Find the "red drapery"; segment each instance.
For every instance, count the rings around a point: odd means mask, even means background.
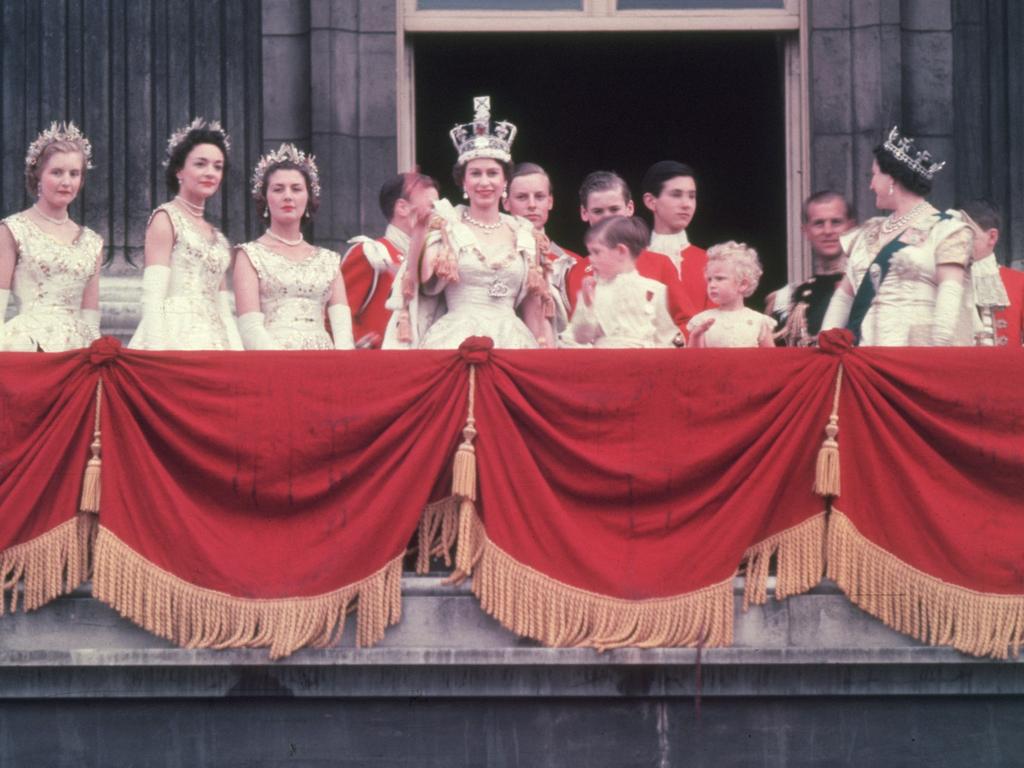
[[[779,555],[779,595],[806,590],[820,581],[823,568],[824,502],[812,493],[815,459],[829,410],[837,358],[794,351],[579,351],[554,356],[502,350],[478,368],[476,393],[477,447],[480,469],[480,520],[476,537],[463,534],[462,546],[474,551],[458,559],[469,568],[475,560],[474,587],[485,609],[513,630],[551,645],[718,645],[732,641],[732,579],[742,558],[750,559],[748,598],[763,601],[769,556]]]
[[[59,355],[0,355],[0,574],[5,592],[24,580],[27,608],[36,607],[80,583],[94,554],[94,593],[137,623],[179,644],[199,647],[270,646],[273,657],[334,640],[353,605],[358,605],[358,642],[371,644],[399,617],[401,557],[436,486],[447,475],[471,401],[474,424],[456,462],[455,490],[476,502],[428,505],[421,531],[422,554],[447,550],[458,530],[457,571],[471,572],[482,606],[511,629],[551,645],[619,646],[728,643],[732,627],[731,579],[741,561],[747,560],[747,600],[763,601],[769,558],[777,557],[779,598],[813,587],[825,567],[855,602],[890,625],[925,641],[999,657],[1015,651],[1024,633],[1024,566],[1019,518],[1024,511],[1023,354],[1018,350],[848,350],[842,336],[824,340],[825,350],[588,351],[540,352],[493,351],[476,341],[458,353],[149,353],[124,351],[107,338],[87,350]],[[841,488],[826,531],[824,503],[810,492],[839,369]],[[98,380],[102,380],[102,499],[94,553],[90,533],[94,516],[76,514],[93,425]]]
[[[19,581],[24,583],[25,608],[33,609],[78,586],[87,576],[92,515],[78,515],[79,497],[93,423],[93,407],[97,375],[90,364],[88,351],[46,355],[27,353],[0,353],[0,614],[4,613],[6,591],[10,591],[10,610],[17,609]]]
[[[1024,629],[1024,498],[1024,351],[1005,349],[899,349],[861,348],[845,356],[840,415],[842,494],[833,504],[829,546],[829,573],[858,605],[898,630],[934,644],[947,644],[974,654],[1001,657],[1017,652]]]

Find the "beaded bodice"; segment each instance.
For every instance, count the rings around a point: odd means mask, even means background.
[[[170,266],[171,274],[167,298],[183,297],[192,299],[201,298],[209,302],[211,307],[215,307],[220,284],[230,265],[231,259],[229,244],[225,236],[216,229],[212,240],[174,204],[166,203],[153,212],[164,211],[170,218],[175,232],[175,240],[171,253]]]
[[[260,286],[260,304],[268,326],[281,322],[309,321],[322,324],[324,310],[329,299],[334,281],[339,276],[340,254],[324,248],[317,248],[315,252],[300,261],[293,261],[256,241],[241,245],[258,275]]]
[[[62,243],[41,229],[33,220],[23,213],[17,213],[3,220],[18,246],[18,257],[13,279],[12,292],[19,303],[19,312],[23,314],[40,310],[63,309],[76,311],[80,308],[85,287],[97,270],[102,240],[93,230],[82,227],[78,237],[70,244]]]

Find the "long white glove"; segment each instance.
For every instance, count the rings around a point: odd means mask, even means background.
[[[164,306],[171,275],[170,268],[164,265],[150,265],[145,268],[143,274],[141,303],[142,315],[141,323],[144,327],[144,338],[145,348],[153,350],[163,350],[167,348],[165,311]]]
[[[225,290],[220,290],[218,296],[218,312],[226,330],[230,350],[242,350],[245,348],[238,328],[232,308],[231,300],[232,292]]]
[[[855,297],[842,288],[837,288],[833,294],[822,323],[821,331],[837,328],[845,328],[850,316]]]
[[[336,304],[328,307],[327,313],[330,323],[335,349],[342,350],[349,350],[354,349],[354,344],[352,322],[350,310],[346,304]]]
[[[931,341],[931,346],[952,346],[959,319],[964,290],[963,281],[958,279],[950,279],[940,282],[937,291]]]
[[[237,327],[245,349],[252,350],[272,350],[278,347],[264,325],[265,317],[263,312],[253,311],[244,314],[238,318]]]
[[[0,289],[0,329],[2,329],[5,323],[5,318],[11,292],[9,289]]]
[[[101,317],[101,312],[97,309],[82,309],[81,312],[82,318],[85,323],[93,333],[94,336],[99,337],[100,333]]]

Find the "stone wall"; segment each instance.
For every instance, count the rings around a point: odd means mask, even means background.
[[[953,118],[953,35],[950,0],[814,0],[810,4],[811,135],[812,190],[833,188],[852,198],[861,219],[875,214],[874,197],[868,188],[873,149],[891,125],[898,124],[936,156],[951,161],[944,172],[937,176],[931,199],[941,208],[954,204],[956,166]]]
[[[263,67],[264,145],[269,148],[283,141],[294,141],[311,148],[318,158],[322,179],[322,205],[314,231],[316,241],[335,248],[350,237],[363,233],[380,234],[385,224],[377,206],[377,192],[383,179],[396,171],[396,10],[393,0],[262,0],[264,63]]]

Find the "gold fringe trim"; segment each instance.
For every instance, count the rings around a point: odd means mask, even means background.
[[[78,515],[30,541],[9,548],[0,554],[0,615],[4,614],[7,590],[11,592],[9,609],[13,614],[18,608],[18,583],[23,581],[23,609],[27,611],[37,609],[60,596],[71,592],[89,578],[91,552],[96,533],[96,518],[91,515]]]
[[[981,593],[941,581],[908,565],[864,537],[845,515],[833,508],[828,526],[827,575],[836,582],[852,602],[893,629],[931,645],[948,645],[964,653],[1003,659],[1018,655],[1024,632],[1024,596]]]
[[[339,641],[348,611],[357,610],[356,646],[368,647],[382,639],[386,628],[398,622],[401,614],[401,579],[403,555],[396,558],[378,571],[357,583],[319,596],[272,599],[245,599],[190,584],[146,560],[101,525],[95,546],[94,596],[146,630],[183,648],[222,648],[270,647],[270,659],[281,659],[304,647],[323,648]]]
[[[79,511],[90,513],[98,513],[100,508],[101,488],[101,435],[100,420],[103,383],[101,378],[97,381],[95,404],[94,429],[93,440],[90,446],[91,456],[84,471],[82,492]]]
[[[821,581],[825,567],[826,514],[822,512],[751,547],[745,553],[746,569],[743,602],[744,612],[752,604],[765,604],[767,597],[767,582],[771,557],[776,554],[777,569],[775,593],[776,600],[807,592]]]
[[[429,572],[430,559],[434,557],[442,558],[446,567],[452,567],[452,550],[455,545],[458,529],[459,500],[455,497],[449,497],[425,507],[422,512],[419,527],[416,572],[421,575]]]
[[[841,362],[838,366],[834,388],[833,405],[828,424],[825,428],[826,437],[822,444],[817,458],[814,488],[815,493],[823,497],[832,496],[839,496],[841,491],[839,446],[837,441],[839,416],[839,405],[843,372],[843,366]]]
[[[613,598],[576,588],[557,581],[515,560],[487,538],[482,524],[469,505],[464,504],[460,512],[460,535],[457,565],[464,574],[473,573],[472,590],[479,600],[483,610],[518,635],[532,638],[549,647],[590,647],[600,650],[624,647],[646,648],[684,646],[716,647],[731,644],[733,637],[733,578],[686,595],[633,601]]]

